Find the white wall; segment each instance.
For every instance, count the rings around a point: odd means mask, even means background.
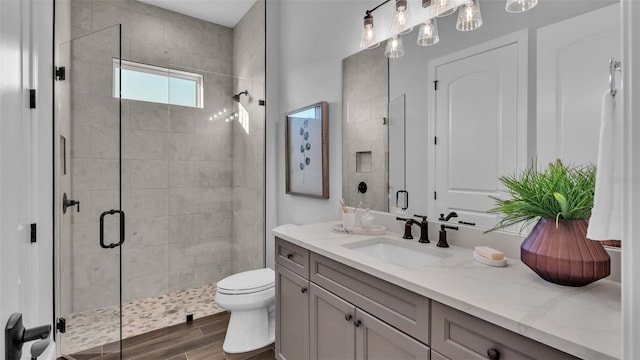
[[[320,1],[268,0],[267,5],[267,197],[267,266],[273,266],[273,254],[274,240],[270,229],[281,224],[303,224],[338,219],[342,182],[342,124],[342,59],[358,51],[360,32],[365,10],[376,5],[366,1]],[[329,158],[330,196],[328,200],[308,198],[285,194],[284,113],[322,100],[329,102]]]
[[[640,359],[640,344],[637,340],[640,336],[640,312],[637,307],[640,300],[640,263],[637,259],[640,255],[640,246],[634,242],[640,237],[640,224],[637,220],[640,215],[640,143],[640,102],[636,101],[640,92],[640,77],[635,67],[640,65],[640,24],[637,20],[640,15],[640,2],[633,0],[622,0],[621,15],[623,19],[622,24],[623,51],[622,66],[622,78],[624,85],[624,89],[622,93],[624,106],[624,132],[626,136],[623,141],[625,170],[623,183],[624,187],[623,249],[622,300],[622,359]]]
[[[23,312],[23,324],[27,327],[52,323],[53,316],[52,237],[52,144],[52,39],[51,34],[53,14],[52,2],[35,0],[0,0],[0,114],[0,217],[0,314],[0,324],[4,327],[11,312]],[[29,109],[28,99],[28,89],[37,89],[37,109]],[[38,238],[36,243],[29,243],[30,223],[37,223]],[[4,340],[0,344],[0,354],[4,353]],[[25,346],[22,354],[29,354],[29,348]]]

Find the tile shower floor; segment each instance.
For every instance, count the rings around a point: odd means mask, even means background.
[[[122,337],[127,338],[185,322],[187,314],[193,314],[195,319],[225,311],[215,303],[216,283],[196,288],[178,291],[156,297],[138,300],[122,305]],[[62,339],[62,350],[64,354],[74,354],[98,346],[117,341],[119,337],[119,319],[118,306],[104,308],[70,315],[67,321],[67,330]]]

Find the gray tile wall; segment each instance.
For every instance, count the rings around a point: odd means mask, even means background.
[[[383,118],[387,117],[388,89],[388,64],[387,59],[384,55],[384,43],[378,48],[359,52],[343,60],[343,172],[343,196],[347,204],[351,206],[356,206],[363,202],[361,207],[375,210],[388,211],[388,128],[383,122]],[[356,172],[357,152],[371,152],[371,172]],[[361,180],[367,184],[369,190],[364,194],[358,193],[357,188]]]
[[[122,22],[122,58],[129,60],[204,74],[204,108],[200,109],[126,100],[122,100],[122,207],[127,215],[126,241],[122,249],[123,283],[123,301],[129,301],[218,281],[232,272],[234,213],[237,208],[234,183],[236,171],[233,138],[235,124],[218,119],[210,120],[214,112],[231,108],[234,30],[131,0],[72,0],[72,36],[78,37]],[[106,30],[72,42],[72,61],[69,71],[72,88],[72,159],[71,163],[72,197],[81,201],[81,212],[72,216],[73,245],[73,312],[117,304],[118,250],[103,250],[98,245],[98,217],[102,211],[118,207],[118,101],[112,97],[112,58],[117,57],[117,30]],[[107,225],[108,241],[116,241],[117,224],[110,220]],[[255,185],[256,194],[264,186]],[[252,178],[248,186],[254,186]]]
[[[265,0],[258,0],[236,26],[233,33],[233,71],[235,79],[234,88],[235,93],[245,90],[249,90],[250,97],[242,96],[240,104],[248,116],[248,130],[237,120],[233,125],[233,219],[232,268],[234,273],[242,271],[264,267],[265,202],[265,168],[265,107],[259,105],[259,100],[265,98]]]

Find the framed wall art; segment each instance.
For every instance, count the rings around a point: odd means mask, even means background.
[[[286,167],[286,194],[329,199],[328,131],[328,103],[324,101],[286,113],[285,139]]]

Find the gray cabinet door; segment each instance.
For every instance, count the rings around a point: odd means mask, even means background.
[[[355,359],[355,337],[356,327],[354,326],[355,310],[354,306],[311,282],[310,302],[311,300],[311,359],[315,360],[326,359],[344,360]]]
[[[309,358],[309,281],[293,273],[280,265],[276,264],[276,355],[279,360],[297,360]]]
[[[431,344],[434,350],[451,359],[480,360],[489,358],[488,353],[492,352],[494,357],[503,360],[575,360],[575,357],[485,321],[463,312],[432,300],[432,339]]]
[[[390,359],[399,360],[430,360],[430,348],[426,345],[412,338],[393,327],[385,323],[362,310],[357,309],[355,323],[357,325],[356,340],[356,351],[358,360],[386,360]]]

